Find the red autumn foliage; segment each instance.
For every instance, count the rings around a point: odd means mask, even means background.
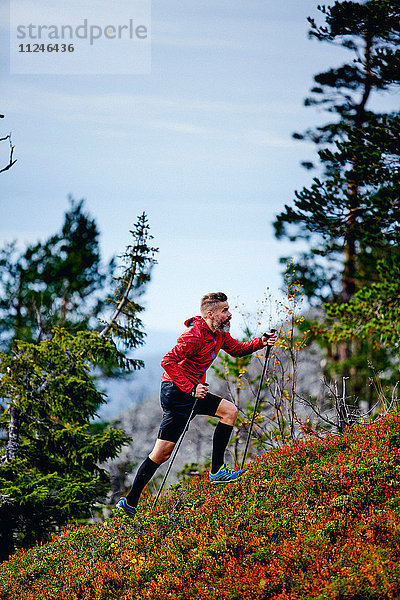
[[[170,491],[159,504],[156,513],[151,513],[151,499],[144,503],[134,522],[118,515],[100,524],[71,528],[59,534],[50,542],[27,551],[20,551],[0,567],[0,598],[12,600],[124,600],[247,599],[252,600],[343,599],[396,599],[400,593],[400,416],[388,416],[377,423],[355,427],[342,436],[331,436],[322,441],[301,441],[270,452],[251,463],[246,474],[235,485],[213,488],[203,478],[185,483]]]

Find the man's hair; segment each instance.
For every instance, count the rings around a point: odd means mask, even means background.
[[[201,300],[201,304],[200,307],[202,316],[204,317],[208,311],[214,311],[220,302],[227,302],[227,295],[222,292],[216,292],[214,293],[209,293],[203,296]]]

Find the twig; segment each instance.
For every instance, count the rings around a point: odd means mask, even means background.
[[[11,132],[10,134],[2,138],[0,138],[0,142],[8,139],[9,141],[10,152],[8,165],[7,165],[1,169],[0,168],[0,173],[4,172],[10,169],[17,161],[17,159],[13,160],[14,146],[12,143],[11,136]]]
[[[103,328],[103,330],[99,333],[100,337],[105,337],[110,330],[112,326],[117,320],[123,309],[125,305],[128,300],[130,291],[132,287],[136,271],[136,267],[137,263],[135,262],[134,266],[133,271],[128,282],[128,284],[124,294],[108,324]]]

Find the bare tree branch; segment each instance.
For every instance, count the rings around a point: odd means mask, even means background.
[[[9,142],[10,151],[9,158],[9,162],[6,166],[1,169],[0,168],[0,173],[2,173],[10,169],[17,161],[17,159],[13,159],[13,155],[15,146],[12,144],[11,133],[6,136],[2,138],[0,138],[0,142],[8,140]]]
[[[130,277],[124,294],[115,311],[110,320],[100,333],[100,337],[105,337],[112,327],[113,323],[115,323],[122,312],[125,305],[129,299],[129,295],[133,285],[135,276],[137,263],[135,261],[132,273]]]

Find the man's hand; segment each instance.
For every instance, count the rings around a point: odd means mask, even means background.
[[[273,332],[273,333],[265,335],[265,334],[261,337],[264,346],[268,346],[266,345],[272,346],[275,344],[278,339],[278,335],[277,332]]]
[[[198,384],[196,388],[195,397],[196,398],[203,399],[206,395],[208,391],[208,385],[204,384]]]

